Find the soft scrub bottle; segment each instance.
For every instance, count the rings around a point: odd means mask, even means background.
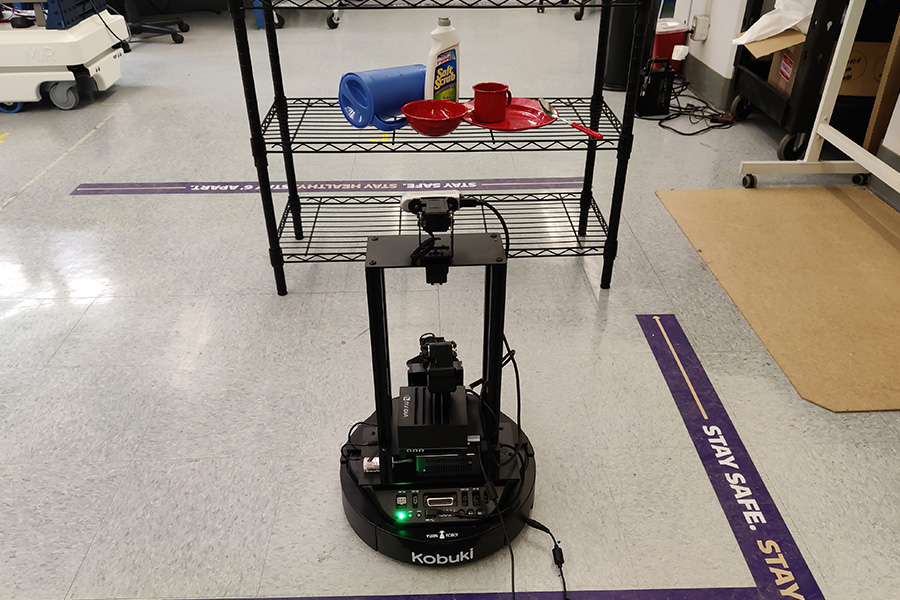
[[[451,26],[449,17],[439,17],[438,22],[438,27],[431,32],[433,41],[426,65],[426,80],[424,94],[425,99],[437,99],[458,101],[459,91],[459,37],[457,31]]]

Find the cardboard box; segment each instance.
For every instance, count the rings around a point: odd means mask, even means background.
[[[773,60],[768,77],[768,83],[786,97],[790,97],[805,42],[805,36],[797,31],[789,30],[766,39],[746,44],[747,49],[758,59],[772,54]],[[851,51],[840,90],[841,95],[849,96],[874,97],[877,93],[890,45],[889,43],[855,42]]]

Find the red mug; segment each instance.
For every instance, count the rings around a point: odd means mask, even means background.
[[[487,82],[474,85],[474,120],[485,123],[491,123],[504,121],[506,110],[510,103],[512,97],[507,84],[493,82]]]

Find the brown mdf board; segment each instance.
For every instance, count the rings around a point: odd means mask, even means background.
[[[803,399],[834,411],[900,410],[900,214],[865,189],[849,187],[829,188],[800,188],[670,191],[656,193]]]

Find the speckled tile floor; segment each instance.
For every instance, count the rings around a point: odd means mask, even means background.
[[[137,42],[123,61],[123,78],[111,91],[69,113],[44,105],[1,116],[0,257],[0,599],[15,600],[202,598],[496,592],[508,590],[509,558],[501,552],[467,567],[422,570],[374,553],[355,536],[342,515],[337,454],[349,425],[373,410],[362,264],[287,265],[288,296],[275,295],[258,198],[251,195],[71,196],[81,182],[250,181],[255,178],[229,16],[201,13],[188,16],[192,29],[181,47],[164,38]],[[773,157],[779,132],[761,117],[726,130],[686,139],[639,120],[626,193],[619,251],[611,290],[599,290],[600,258],[515,259],[509,266],[507,336],[518,351],[524,395],[523,422],[537,450],[538,486],[534,516],[551,526],[566,548],[569,589],[584,590],[753,587],[753,580],[634,315],[658,312],[677,315],[827,599],[895,600],[900,577],[900,414],[832,414],[801,400],[654,194],[655,189],[737,188],[739,160]],[[454,11],[453,21],[463,37],[462,84],[500,78],[521,95],[588,95],[598,14],[590,10],[580,23],[566,10]],[[337,31],[325,28],[325,12],[285,13],[287,25],[279,34],[289,95],[334,96],[342,72],[421,61],[436,14],[432,11],[348,12]],[[297,160],[301,179],[580,176],[584,159],[576,152],[510,154],[304,155]],[[392,363],[397,365],[416,352],[417,335],[431,329],[458,341],[464,365],[479,365],[480,300],[473,277],[462,277],[439,290],[403,276],[390,280]],[[515,540],[518,590],[559,590],[544,535],[528,530]],[[594,184],[603,207],[612,188],[613,153],[600,153]],[[255,56],[264,56],[263,32],[250,31]],[[763,185],[799,185],[809,180],[772,178]],[[621,94],[609,94],[613,108],[621,111]],[[814,183],[847,183],[841,178],[821,178]]]

